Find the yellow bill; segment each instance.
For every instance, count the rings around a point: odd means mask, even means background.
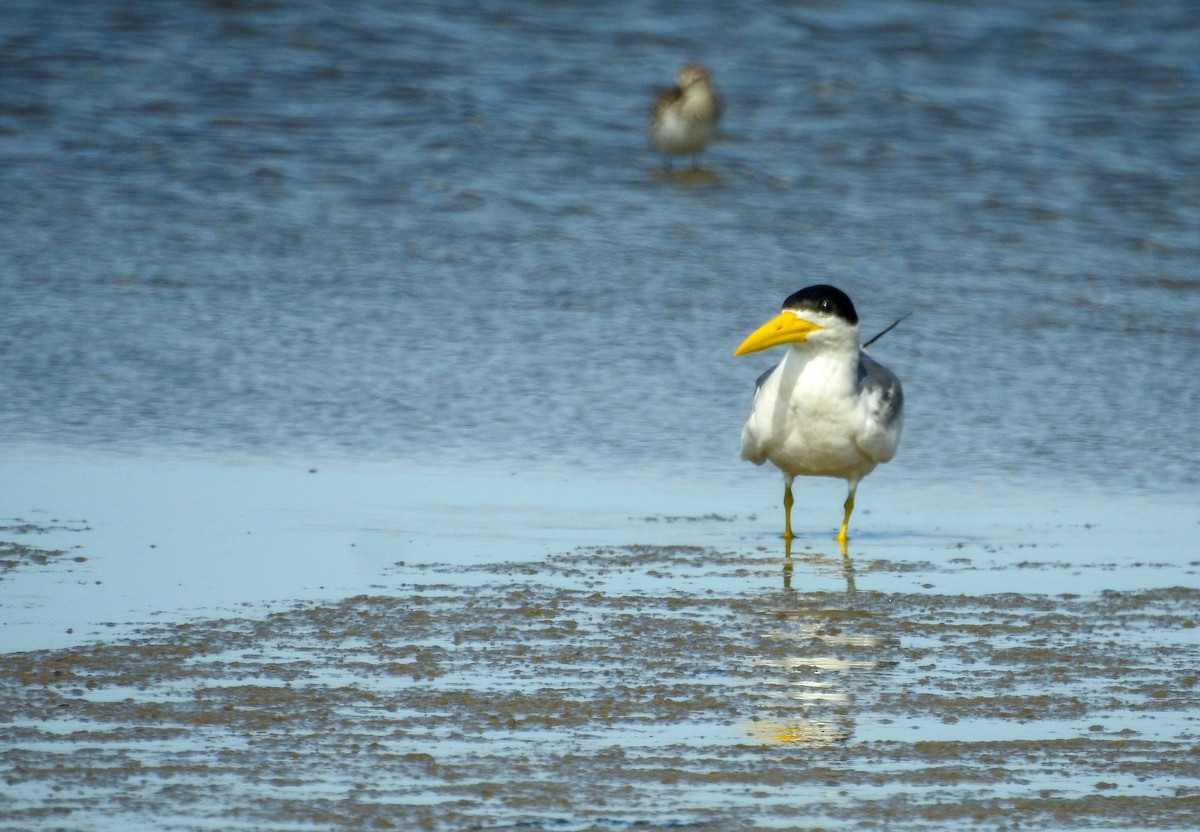
[[[822,328],[819,325],[800,317],[794,311],[786,310],[764,324],[748,336],[734,352],[735,356],[758,351],[782,344],[803,342],[812,331]]]

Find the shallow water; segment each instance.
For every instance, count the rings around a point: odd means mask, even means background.
[[[362,824],[412,828],[854,828],[1191,828],[1200,798],[1196,516],[1191,499],[1080,494],[1053,500],[1024,488],[901,490],[869,511],[844,558],[832,539],[838,502],[823,529],[806,521],[789,557],[752,488],[562,476],[478,477],[385,465],[303,468],[120,457],[4,465],[0,503],[52,507],[7,524],[0,537],[26,547],[26,557],[8,559],[0,631],[9,649],[0,664],[7,812],[17,828],[292,829]]]
[[[1192,3],[761,5],[672,12],[653,4],[401,4],[92,3],[80,10],[17,0],[0,20],[0,610],[0,751],[6,820],[13,828],[626,828],[1193,828],[1199,804],[1196,603],[1200,390],[1187,359],[1200,347],[1200,16]],[[855,298],[867,335],[914,311],[872,351],[904,379],[909,413],[900,455],[862,484],[847,559],[832,544],[845,486],[833,480],[797,484],[797,545],[784,557],[777,475],[737,461],[737,439],[754,379],[772,358],[733,359],[731,349],[799,286],[838,283]],[[725,120],[699,171],[669,171],[647,149],[643,127],[650,97],[684,59],[707,62],[725,99]]]
[[[674,583],[632,596],[530,585],[531,569],[493,571],[494,583],[463,593],[441,585],[243,619],[156,628],[133,640],[46,655],[19,654],[4,669],[15,818],[99,825],[120,816],[124,828],[195,828],[196,821],[164,816],[161,800],[229,828],[309,828],[331,824],[440,829],[476,826],[586,828],[834,825],[920,829],[931,823],[991,828],[1019,821],[1043,827],[1188,828],[1196,816],[1195,591],[1112,594],[1096,600],[857,593],[836,598],[805,593],[736,598],[692,595]],[[679,553],[648,546],[631,553],[639,568],[669,568]],[[36,795],[40,812],[25,809]]]

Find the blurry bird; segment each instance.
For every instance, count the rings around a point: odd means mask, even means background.
[[[667,154],[689,154],[695,156],[705,148],[711,138],[720,115],[720,102],[711,83],[709,71],[701,65],[688,63],[680,68],[676,77],[677,86],[659,92],[653,107],[649,131],[651,142],[658,151]]]
[[[858,483],[879,464],[890,461],[896,453],[902,428],[903,396],[900,381],[892,372],[865,353],[859,343],[858,316],[848,295],[829,285],[813,285],[796,292],[784,301],[781,313],[748,336],[733,354],[740,355],[787,343],[791,347],[779,363],[758,379],[753,405],[742,434],[742,456],[758,465],[769,460],[784,473],[785,540],[791,541],[792,481],[796,475],[842,477],[849,483],[843,519],[837,538],[844,548]]]

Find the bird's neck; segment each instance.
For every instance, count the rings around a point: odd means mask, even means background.
[[[857,341],[852,341],[842,345],[823,345],[819,348],[803,343],[794,345],[788,360],[798,376],[809,370],[834,383],[843,381],[847,384],[852,384],[857,375],[859,352]]]
[[[682,89],[682,107],[688,111],[705,111],[712,106],[712,93],[706,84],[696,83]]]

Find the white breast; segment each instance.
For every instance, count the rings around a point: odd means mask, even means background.
[[[863,405],[857,392],[857,355],[850,362],[843,356],[818,355],[807,357],[792,349],[756,392],[753,408],[743,430],[742,455],[757,464],[769,460],[786,473],[858,479],[870,472],[877,463],[859,447],[856,439],[863,422]]]

